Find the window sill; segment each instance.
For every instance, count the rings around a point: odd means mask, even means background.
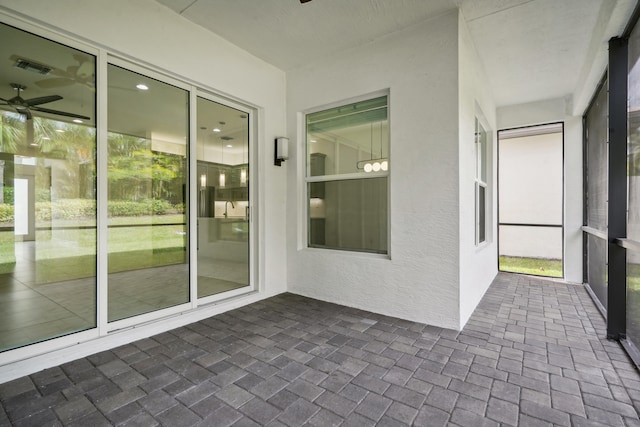
[[[336,249],[313,247],[307,247],[309,246],[301,248],[301,251],[306,251],[316,253],[324,253],[337,256],[350,256],[364,258],[386,260],[391,260],[390,254],[384,254],[365,252]]]

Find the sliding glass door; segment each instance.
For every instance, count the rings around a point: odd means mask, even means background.
[[[249,286],[249,117],[247,113],[198,96],[197,103],[197,144],[196,148],[197,164],[197,216],[198,230],[197,245],[198,297],[201,298],[244,287]]]
[[[250,150],[252,110],[204,92],[191,85],[73,42],[73,48],[2,23],[0,25],[0,104],[0,353],[72,334],[76,335],[37,347],[47,349],[99,336],[103,332],[195,309],[201,304],[250,291]],[[13,354],[29,354],[29,350],[19,350]]]
[[[108,320],[113,321],[189,302],[188,233],[186,209],[188,172],[187,165],[189,116],[188,107],[189,94],[186,90],[114,65],[108,65],[108,205]]]

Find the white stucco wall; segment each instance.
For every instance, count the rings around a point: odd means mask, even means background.
[[[559,122],[564,122],[564,260],[565,280],[577,283],[582,283],[582,254],[583,250],[581,229],[583,212],[582,197],[582,117],[572,115],[572,106],[571,97],[562,98],[531,103],[502,107],[497,109],[497,119],[498,129],[507,129],[532,125]]]
[[[105,1],[59,0],[52,2],[37,0],[0,0],[0,14],[17,26],[22,21],[127,59],[242,103],[257,109],[258,123],[256,144],[257,148],[255,183],[251,189],[259,195],[252,211],[252,217],[258,220],[259,269],[257,275],[260,291],[176,316],[96,339],[85,333],[79,338],[73,336],[64,338],[61,345],[53,341],[37,344],[30,348],[20,349],[14,358],[26,357],[21,361],[7,365],[7,352],[0,361],[0,382],[121,344],[183,325],[285,291],[287,282],[285,225],[286,185],[286,168],[273,167],[273,138],[286,133],[285,96],[285,73],[198,26],[189,22],[155,1],[147,0],[115,0]],[[29,359],[30,351],[41,355]]]
[[[340,53],[287,73],[288,134],[291,138],[290,157],[285,166],[288,172],[288,288],[291,292],[389,315],[451,328],[459,328],[459,288],[458,99],[457,76],[458,14],[454,12],[375,40],[358,48]],[[303,111],[374,92],[389,89],[390,152],[390,257],[306,248],[305,186],[304,181],[305,167]]]
[[[499,145],[499,211],[501,223],[562,225],[563,221],[563,133],[554,133],[501,139]],[[500,255],[556,259],[562,259],[563,253],[562,228],[554,228],[500,226],[499,231]]]
[[[464,326],[497,273],[496,224],[496,203],[495,168],[496,162],[495,107],[489,88],[487,79],[472,41],[462,15],[459,17],[459,65],[458,69],[459,81],[459,153],[460,177],[459,200],[460,212],[459,217],[460,243],[459,252],[460,260],[459,329]],[[476,169],[475,120],[478,116],[486,129],[488,138],[486,203],[488,207],[486,222],[486,242],[476,247],[475,240],[475,181]]]

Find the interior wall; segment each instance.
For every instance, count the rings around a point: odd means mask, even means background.
[[[576,283],[583,283],[583,272],[582,268],[583,256],[583,233],[581,229],[583,222],[583,177],[582,158],[583,154],[582,120],[581,116],[572,116],[572,101],[571,97],[555,99],[498,108],[497,113],[498,130],[557,122],[564,122],[564,260],[565,280]]]
[[[495,107],[486,76],[462,15],[459,17],[459,65],[458,69],[459,81],[459,116],[460,186],[459,190],[460,220],[460,318],[459,329],[463,327],[497,274],[497,237],[496,218],[497,214],[496,197],[496,130]],[[475,117],[480,119],[487,132],[489,152],[487,156],[487,182],[486,203],[488,207],[486,222],[486,241],[478,246],[475,241],[475,184],[476,168]]]
[[[458,114],[457,77],[458,13],[454,12],[403,30],[287,73],[288,134],[291,138],[289,159],[285,164],[288,174],[288,290],[295,293],[388,315],[450,328],[458,328],[459,238],[458,219],[459,207],[458,184]],[[390,256],[306,248],[304,112],[371,93],[389,90],[390,157]]]

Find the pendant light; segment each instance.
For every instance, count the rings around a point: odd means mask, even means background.
[[[242,186],[246,186],[247,184],[247,169],[245,165],[245,146],[246,146],[243,141],[242,150],[242,166],[240,172],[240,185]],[[246,115],[240,115],[243,119],[247,117]]]
[[[221,165],[219,176],[219,187],[223,189],[226,185],[226,176],[224,168],[223,170],[224,160],[224,142],[222,138],[221,139]]]
[[[370,126],[370,159],[357,162],[357,169],[363,169],[365,173],[377,172],[382,171],[388,171],[389,164],[388,163],[388,159],[381,157],[383,156],[382,149],[382,122],[379,122],[380,128],[380,156],[376,159],[373,158],[373,121]]]

